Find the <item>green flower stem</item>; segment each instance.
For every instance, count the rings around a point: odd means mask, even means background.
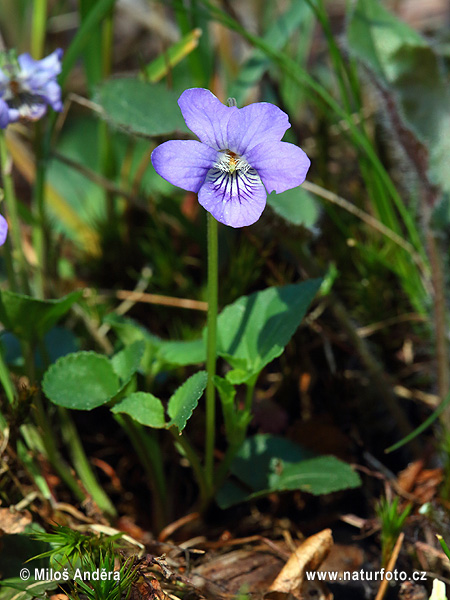
[[[95,502],[101,511],[110,517],[116,517],[117,513],[113,504],[98,482],[85,453],[75,425],[68,411],[62,407],[58,407],[59,416],[61,424],[62,437],[68,446],[73,465],[84,486]]]
[[[208,213],[208,230],[207,235],[208,257],[208,284],[207,289],[208,301],[207,324],[207,360],[206,364],[208,377],[206,391],[206,431],[205,454],[205,477],[207,489],[211,494],[213,489],[214,467],[215,429],[215,392],[214,377],[216,372],[217,332],[218,292],[218,223],[210,213]]]
[[[136,422],[126,414],[115,414],[114,417],[127,433],[145,471],[147,476],[147,480],[153,495],[153,502],[154,526],[159,532],[167,523],[166,509],[167,505],[167,495],[162,458],[159,445],[153,432],[147,430]]]
[[[35,134],[34,145],[36,160],[36,176],[34,188],[34,209],[35,223],[33,227],[33,243],[37,258],[37,267],[35,273],[34,282],[36,295],[43,300],[45,293],[44,284],[46,276],[47,266],[46,222],[45,197],[46,162],[41,123],[35,123]]]
[[[205,474],[203,470],[199,459],[195,451],[187,439],[184,433],[180,436],[175,428],[169,428],[174,438],[175,445],[180,453],[186,457],[192,468],[198,484],[200,492],[200,501],[202,506],[206,506],[208,503],[210,498],[206,483]]]
[[[253,402],[254,391],[259,373],[257,373],[247,382],[246,387],[246,394],[244,407],[244,411],[248,413],[251,411]]]
[[[10,225],[9,234],[11,237],[13,251],[12,254],[18,265],[18,277],[19,281],[18,286],[20,292],[27,293],[29,290],[27,275],[27,265],[23,251],[20,226],[17,203],[11,172],[12,164],[8,153],[4,131],[0,131],[0,153],[1,173],[3,185],[4,199],[6,206]]]
[[[47,0],[34,0],[33,7],[33,12],[31,34],[31,53],[34,59],[41,59],[43,54],[46,29],[47,19]]]

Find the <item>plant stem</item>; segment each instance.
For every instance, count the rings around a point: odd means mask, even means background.
[[[34,59],[38,60],[42,58],[45,37],[47,18],[47,0],[34,0],[31,35],[31,53]]]
[[[35,291],[37,297],[43,299],[45,296],[44,285],[47,268],[46,220],[45,201],[45,187],[47,156],[48,147],[44,140],[42,128],[42,124],[38,122],[35,126],[35,134],[34,145],[36,161],[36,176],[34,186],[34,212],[35,222],[33,228],[33,241],[34,247],[37,257],[37,266],[34,279]]]
[[[253,401],[254,390],[259,373],[258,373],[250,379],[246,385],[246,394],[244,407],[244,411],[248,413],[250,413],[252,407]]]
[[[215,491],[219,489],[227,476],[233,460],[245,439],[247,431],[248,425],[251,419],[250,415],[252,407],[254,391],[259,374],[258,372],[246,383],[246,393],[244,407],[241,414],[246,414],[248,418],[240,421],[237,439],[227,447],[224,458],[217,470],[214,489]]]
[[[114,417],[127,433],[146,473],[148,482],[153,495],[154,521],[154,526],[160,531],[166,524],[166,504],[167,496],[163,465],[159,445],[152,432],[146,430],[127,415],[123,414],[119,415],[117,413]]]
[[[426,235],[432,277],[433,289],[434,318],[435,348],[437,367],[438,391],[442,403],[448,394],[450,381],[449,362],[449,356],[447,338],[447,321],[445,291],[445,281],[440,250],[438,244],[439,240],[437,235],[432,230],[430,223],[428,223]],[[448,431],[450,431],[450,412],[448,409],[443,412],[442,419]]]
[[[218,223],[210,213],[208,213],[208,230],[207,235],[208,257],[208,284],[207,289],[208,301],[207,324],[207,360],[206,364],[208,377],[206,392],[206,432],[205,455],[205,475],[206,485],[209,493],[211,493],[213,488],[214,455],[215,439],[215,391],[214,378],[216,371],[217,316],[218,308]]]
[[[19,274],[19,292],[27,293],[29,289],[27,275],[27,267],[25,257],[23,252],[19,217],[16,197],[14,191],[14,187],[11,173],[12,163],[8,153],[5,136],[4,132],[0,132],[0,153],[1,173],[4,197],[10,223],[10,233],[13,251],[13,258],[15,257],[17,261]],[[16,276],[11,276],[14,280]]]
[[[169,428],[174,438],[175,445],[179,446],[178,451],[186,457],[192,468],[198,484],[200,492],[200,501],[203,507],[209,503],[209,497],[204,473],[199,459],[195,451],[187,439],[184,433],[180,435],[174,431],[174,428]]]
[[[82,482],[86,489],[102,512],[111,517],[117,516],[117,513],[111,501],[98,482],[90,465],[86,455],[74,423],[67,409],[59,407],[59,415],[61,424],[62,436],[68,446],[73,465]]]

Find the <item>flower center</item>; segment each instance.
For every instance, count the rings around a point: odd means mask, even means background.
[[[232,151],[228,149],[220,151],[214,167],[225,173],[232,175],[237,171],[242,171],[242,174],[244,174],[251,168],[247,161],[239,155]]]

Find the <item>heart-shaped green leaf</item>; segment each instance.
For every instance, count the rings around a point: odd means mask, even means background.
[[[134,133],[149,136],[165,135],[177,131],[189,133],[177,103],[178,94],[171,90],[164,84],[154,84],[132,78],[121,78],[110,79],[98,87],[95,97],[95,101],[102,106],[107,120],[112,124],[128,130]]]
[[[43,384],[44,393],[53,403],[67,408],[81,410],[91,410],[108,402],[120,391],[120,381],[113,369],[111,362],[105,357],[93,352],[80,352],[62,357],[51,366],[44,375]]]

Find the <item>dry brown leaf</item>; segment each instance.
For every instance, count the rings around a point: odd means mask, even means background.
[[[193,570],[190,577],[190,582],[202,595],[212,599],[227,598],[237,595],[244,587],[252,596],[261,597],[282,567],[284,561],[265,544],[247,549],[242,548],[214,557],[209,556],[207,561]]]
[[[27,511],[19,512],[13,511],[8,508],[0,508],[0,532],[7,534],[18,534],[23,532],[26,526],[32,522],[31,514]]]
[[[417,478],[419,474],[422,470],[424,466],[424,460],[420,459],[409,464],[404,470],[399,473],[398,478],[398,484],[400,488],[404,491],[409,493],[413,488],[416,482]]]
[[[265,597],[271,600],[279,600],[286,595],[292,594],[296,591],[299,593],[302,586],[306,570],[314,570],[318,568],[328,554],[333,544],[332,533],[330,529],[326,529],[308,538],[307,538],[291,556],[283,568],[270,587],[268,592]]]

